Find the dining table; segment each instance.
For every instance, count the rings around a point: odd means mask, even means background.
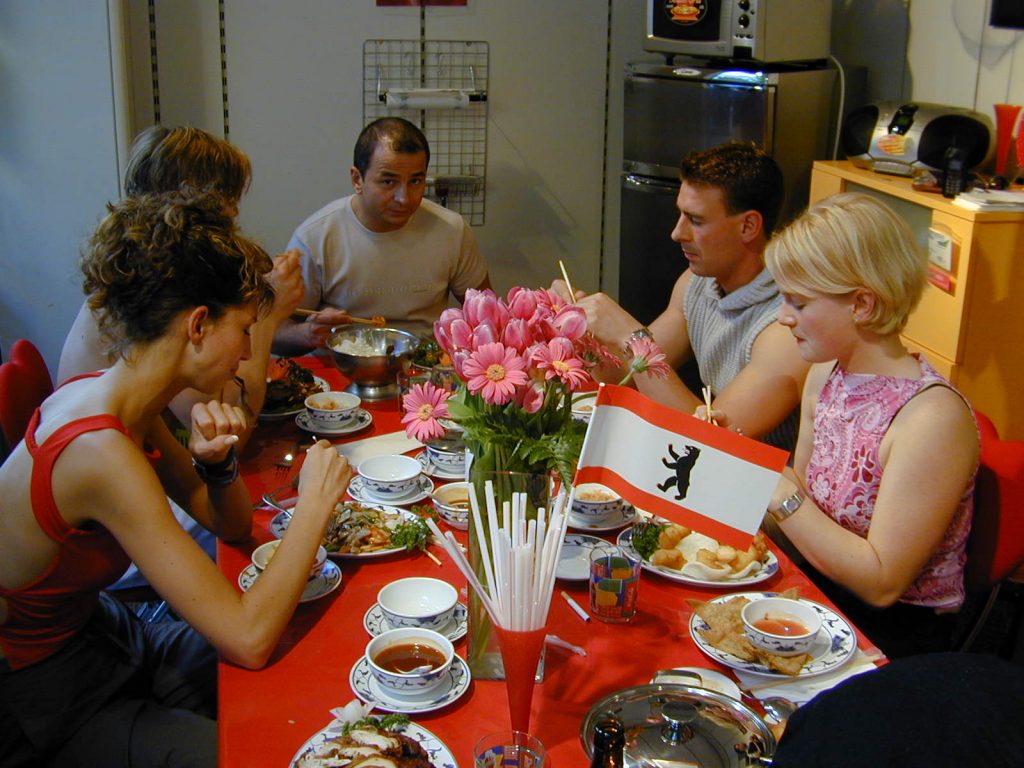
[[[219,763],[222,768],[287,767],[308,740],[335,719],[331,711],[357,698],[350,684],[350,672],[361,659],[370,636],[364,622],[382,587],[400,577],[425,576],[446,580],[460,591],[460,601],[466,602],[466,579],[443,547],[431,545],[427,553],[401,551],[383,557],[335,559],[342,576],[339,588],[318,599],[299,604],[267,665],[254,671],[223,660],[219,664]],[[690,634],[691,600],[707,601],[729,593],[727,585],[707,586],[682,582],[645,570],[640,579],[637,613],[627,623],[606,623],[592,617],[586,620],[558,593],[551,600],[546,631],[583,653],[548,643],[544,657],[544,673],[533,694],[530,732],[543,743],[554,767],[571,768],[590,765],[581,741],[581,725],[595,702],[613,692],[649,683],[658,671],[682,667],[706,668],[732,676],[733,670],[701,649]],[[283,455],[313,438],[293,417],[259,422],[241,455],[241,473],[254,501],[253,531],[247,542],[218,545],[218,565],[233,584],[250,564],[251,550],[275,537],[270,525],[278,511],[262,502],[263,495],[290,484],[300,470],[302,452],[291,468],[278,466]],[[458,766],[473,766],[473,746],[482,736],[511,727],[505,685],[501,680],[472,679],[463,694],[438,710],[409,715],[414,722],[444,742]],[[775,592],[797,587],[800,596],[839,611],[784,552],[772,545],[779,564],[775,574],[750,589]],[[332,441],[340,445],[371,437],[403,434],[398,398],[361,404],[373,420],[362,429]],[[327,356],[309,355],[295,359],[337,391],[351,384]],[[557,581],[554,590],[565,593],[585,609],[589,605],[587,580]],[[860,658],[882,664],[885,658],[868,638],[854,626]],[[619,530],[586,532],[614,542]],[[455,641],[456,654],[465,659],[467,639]],[[466,531],[453,531],[459,542],[466,543]],[[743,699],[756,708],[758,701]]]

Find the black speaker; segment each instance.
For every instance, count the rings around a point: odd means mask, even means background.
[[[933,168],[944,168],[947,149],[954,148],[962,151],[966,168],[974,168],[985,159],[989,149],[990,139],[990,132],[986,125],[959,115],[945,115],[934,118],[926,124],[921,135],[917,155],[919,161]]]
[[[991,26],[1007,28],[1024,29],[1024,2],[1020,0],[992,0],[989,22]]]
[[[841,148],[847,157],[854,157],[868,154],[871,145],[872,137],[879,114],[879,108],[874,103],[849,111],[841,130],[840,139]]]

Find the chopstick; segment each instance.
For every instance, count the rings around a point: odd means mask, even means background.
[[[713,425],[718,426],[717,421],[712,416],[712,403],[711,390],[710,386],[702,386],[702,392],[707,412],[706,420]]]
[[[382,327],[386,325],[386,319],[382,316],[375,316],[369,319],[348,315],[346,322],[368,324]],[[301,308],[296,308],[292,313],[292,317],[309,317],[318,313],[321,310],[313,310]]]
[[[559,264],[562,274],[570,295],[570,303],[575,303],[575,291],[570,280],[568,273],[563,261],[559,259]]]

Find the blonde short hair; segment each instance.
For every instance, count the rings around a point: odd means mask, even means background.
[[[874,310],[863,326],[882,335],[901,331],[921,296],[925,284],[927,263],[926,254],[917,244],[909,226],[887,206],[875,198],[859,193],[842,193],[827,198],[813,205],[768,243],[765,256],[767,266],[782,292],[807,295],[812,293],[841,296],[866,288],[876,297]]]

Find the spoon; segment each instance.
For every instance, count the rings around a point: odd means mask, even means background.
[[[427,672],[433,669],[432,665],[426,664],[428,665],[421,665],[407,671],[403,674],[419,674]]]

